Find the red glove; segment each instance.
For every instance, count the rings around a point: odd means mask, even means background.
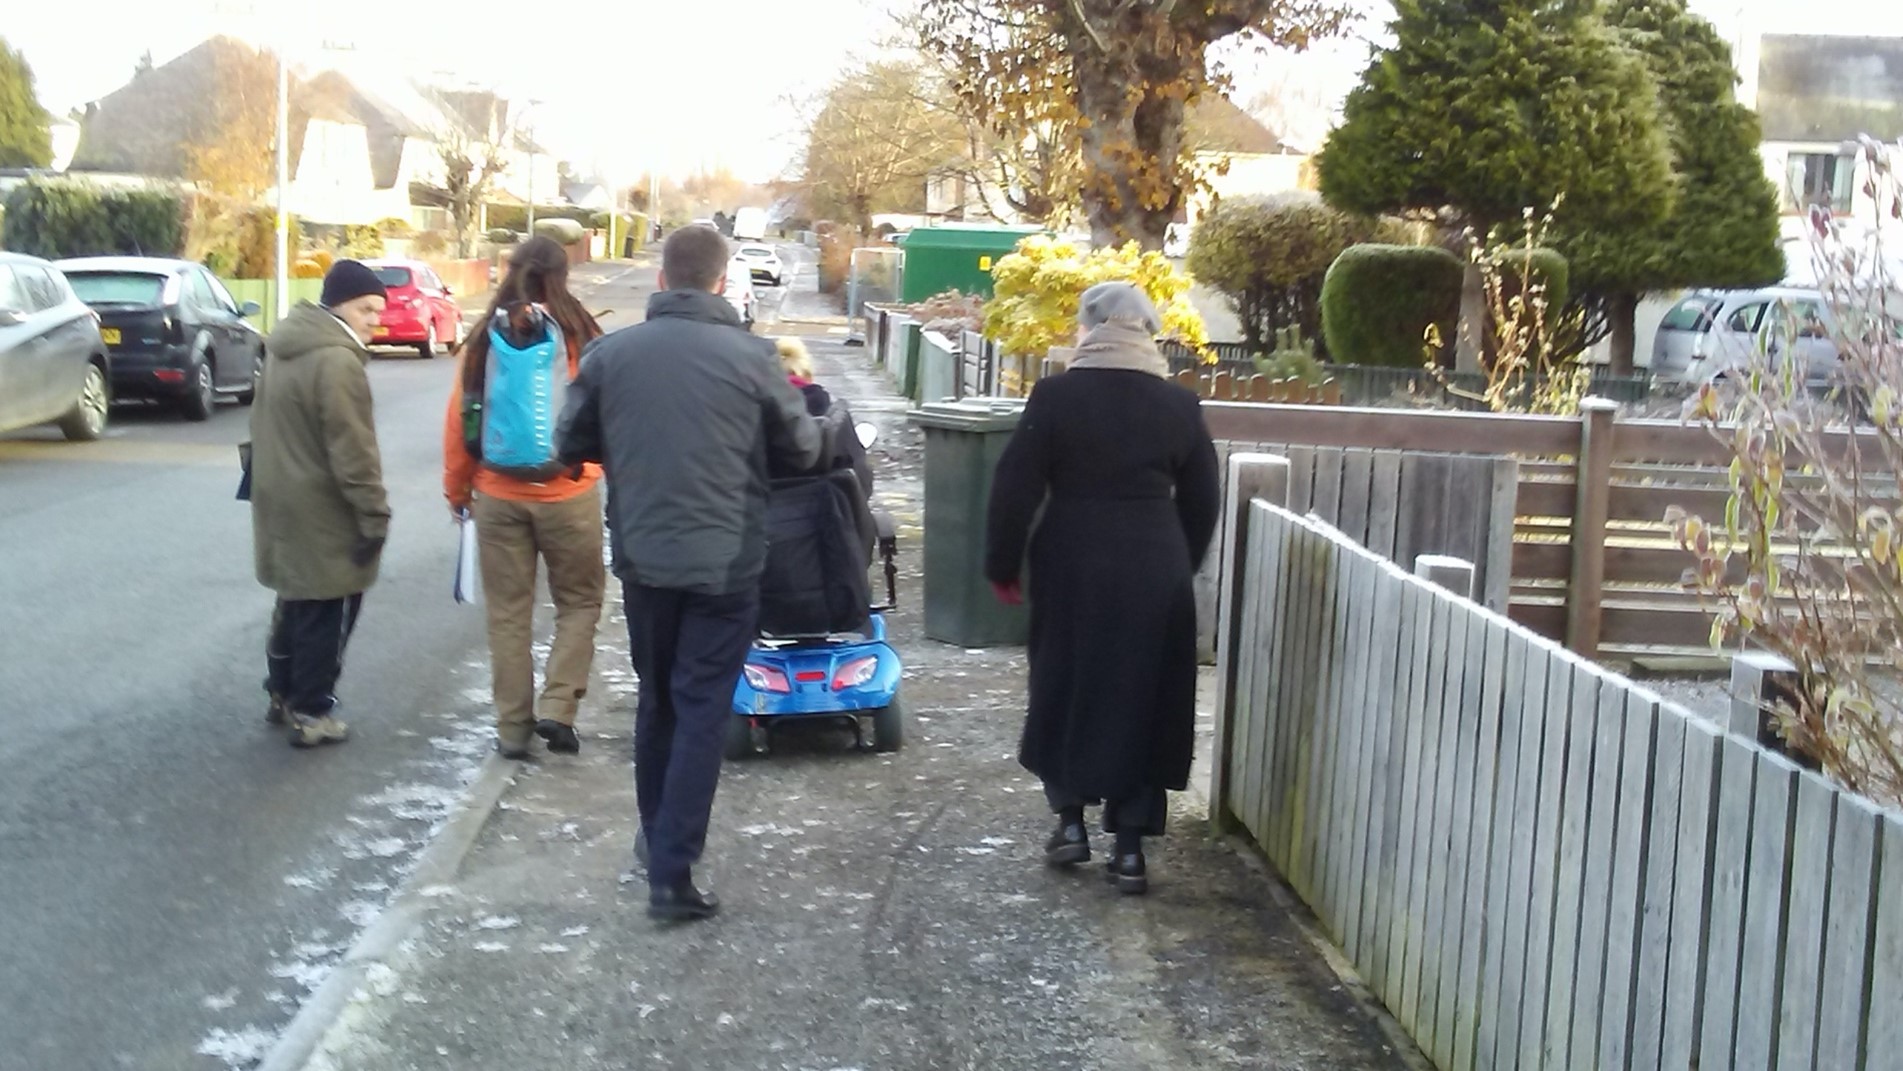
[[[1022,605],[1023,597],[1020,583],[1016,581],[1005,583],[993,582],[991,586],[998,601],[1007,606],[1013,606]]]

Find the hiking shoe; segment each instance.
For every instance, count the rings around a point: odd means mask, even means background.
[[[1088,861],[1091,855],[1087,833],[1082,823],[1064,821],[1060,819],[1059,825],[1047,841],[1045,848],[1047,865],[1054,867],[1069,867]]]
[[[289,741],[294,748],[312,748],[327,744],[341,743],[348,738],[348,725],[331,715],[312,716],[299,714],[291,714]]]
[[[530,751],[526,742],[520,745],[509,745],[499,735],[495,741],[495,749],[499,755],[505,759],[515,761],[523,761],[530,758]]]
[[[288,725],[290,720],[290,712],[288,706],[283,699],[275,694],[270,694],[265,719],[267,725],[280,727]]]
[[[551,719],[541,719],[536,724],[535,733],[546,741],[549,752],[567,754],[578,754],[581,745],[574,727]]]

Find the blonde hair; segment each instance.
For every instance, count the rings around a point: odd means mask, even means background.
[[[776,339],[776,350],[783,368],[788,374],[810,382],[815,377],[809,352],[799,338],[783,337]]]

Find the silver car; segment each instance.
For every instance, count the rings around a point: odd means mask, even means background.
[[[76,297],[61,272],[45,260],[18,254],[0,253],[0,433],[55,421],[68,440],[95,440],[105,434],[110,398],[110,362],[94,312]]]
[[[1768,356],[1775,367],[1794,355],[1810,380],[1828,379],[1838,361],[1836,319],[1826,298],[1815,288],[1777,286],[1757,289],[1695,292],[1678,302],[1662,319],[1654,343],[1651,372],[1658,379],[1696,384],[1705,382],[1751,363],[1760,353]]]

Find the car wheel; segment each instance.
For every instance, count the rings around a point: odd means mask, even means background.
[[[263,354],[261,352],[255,357],[249,387],[237,395],[236,399],[241,405],[248,406],[254,402],[261,380],[264,362]]]
[[[208,353],[190,370],[191,380],[190,389],[180,403],[180,411],[187,420],[197,422],[208,420],[212,415],[215,405],[214,369],[212,356]]]
[[[438,337],[434,321],[426,325],[426,335],[424,340],[416,345],[420,357],[424,359],[434,359],[438,354]]]
[[[70,411],[61,418],[58,425],[65,438],[72,441],[95,441],[102,437],[107,426],[110,398],[105,371],[98,365],[90,363],[79,397]]]

